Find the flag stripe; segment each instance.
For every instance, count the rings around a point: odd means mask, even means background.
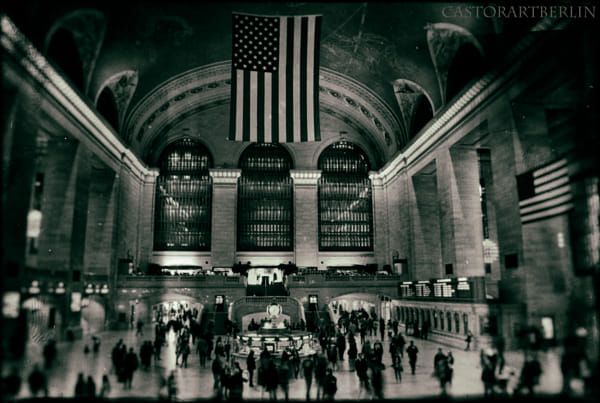
[[[286,75],[287,71],[286,66],[288,61],[287,59],[288,49],[287,47],[288,43],[287,39],[288,31],[288,20],[285,16],[280,19],[280,43],[278,75],[279,77],[279,100],[278,104],[279,118],[279,125],[278,142],[286,142],[285,138],[287,126],[286,104],[287,98],[286,90],[287,86],[287,80]]]
[[[292,103],[293,115],[292,129],[293,131],[293,142],[301,142],[300,129],[300,106],[301,102],[300,95],[300,86],[296,84],[301,82],[301,45],[302,17],[294,17],[294,25],[293,42],[294,46],[293,59],[292,66],[293,64],[293,78],[292,87],[293,99]]]
[[[279,142],[279,120],[280,122],[279,113],[279,75],[275,75],[271,81],[272,89],[271,93],[272,95],[272,99],[271,110],[272,114],[271,118],[272,124],[271,126],[272,130],[272,142]]]
[[[293,44],[294,36],[294,28],[295,22],[293,18],[289,18],[287,26],[287,61],[285,67],[286,106],[288,105],[286,116],[286,126],[285,131],[286,135],[286,139],[279,139],[281,141],[294,142],[293,131],[293,112],[294,108],[293,106],[294,100],[293,95],[294,63],[294,48]]]
[[[526,207],[533,204],[538,203],[551,198],[555,197],[559,197],[565,194],[570,192],[570,188],[567,184],[567,186],[563,186],[558,188],[551,191],[542,193],[532,198],[519,202],[520,207]]]
[[[264,77],[265,73],[259,71],[258,75],[257,86],[257,96],[258,100],[257,105],[257,142],[262,143],[264,142],[264,134],[265,130],[264,125],[264,117],[265,95],[265,86]]]
[[[242,102],[243,102],[242,128],[243,127],[243,136],[242,137],[244,141],[250,141],[250,118],[249,117],[250,115],[251,94],[250,94],[250,74],[251,72],[249,70],[245,70],[243,71],[243,81],[244,81],[243,98]],[[248,100],[247,102],[243,102],[243,100]]]
[[[244,132],[243,128],[244,96],[244,82],[243,80],[244,76],[244,72],[237,69],[236,80],[238,88],[236,100],[236,106],[237,104],[236,113],[236,132],[234,138],[238,141],[242,141],[243,137],[242,136]]]
[[[232,37],[232,89],[229,139],[241,141],[274,142],[305,142],[319,139],[318,77],[319,47],[321,16],[292,16],[286,17],[258,16],[234,13],[232,20],[234,29]]]
[[[310,54],[315,56],[312,68],[313,74],[313,104],[312,102],[314,113],[308,117],[313,121],[314,119],[314,137],[315,141],[321,141],[320,132],[320,122],[319,99],[319,77],[320,55],[320,46],[317,45],[320,43],[321,23],[321,17],[317,17],[315,20],[314,41],[310,42],[315,46],[314,51],[315,52]]]
[[[263,111],[264,143],[271,143],[272,141],[271,133],[272,127],[272,73],[264,73],[264,99],[265,99]]]
[[[306,122],[306,141],[315,141],[314,130],[314,95],[313,90],[314,82],[314,76],[313,72],[314,66],[315,36],[315,23],[316,17],[312,16],[308,18],[307,36],[308,35],[306,56],[307,54],[306,67],[306,83],[305,87],[306,91],[306,119],[303,119],[303,122]]]
[[[516,177],[521,188],[521,199],[519,203],[521,221],[523,224],[554,216],[565,213],[572,208],[572,198],[569,181],[569,174],[566,160],[562,159],[545,166],[523,174]]]
[[[237,107],[237,98],[238,94],[237,87],[237,69],[233,68],[232,67],[231,76],[232,95],[236,97],[230,102],[230,126],[229,135],[228,139],[232,141],[236,141],[236,134],[238,133],[237,122],[237,116],[236,116],[238,108]]]
[[[307,66],[308,38],[308,17],[302,19],[301,23],[300,44],[300,83],[307,83],[307,72],[308,64]],[[307,141],[307,93],[306,84],[299,86],[300,94],[299,106],[300,112],[299,124],[300,137],[300,141],[305,142]]]
[[[557,215],[562,214],[568,211],[573,207],[572,204],[567,204],[558,207],[536,213],[523,216],[521,220],[523,224],[546,218],[552,217]]]
[[[249,117],[250,125],[250,141],[257,141],[257,118],[258,112],[257,110],[259,101],[258,94],[258,73],[255,71],[250,71],[250,111]]]

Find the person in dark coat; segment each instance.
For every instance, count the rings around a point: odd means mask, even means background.
[[[85,385],[85,396],[86,396],[91,399],[95,399],[96,397],[96,386],[95,382],[91,376],[87,376],[87,381]]]
[[[246,360],[246,365],[249,375],[249,385],[250,387],[254,387],[253,379],[255,368],[256,370],[256,361],[255,357],[254,350],[250,350],[250,352]]]
[[[82,398],[86,397],[87,387],[86,380],[85,382],[84,374],[80,372],[78,375],[75,387],[74,393],[74,397],[77,398]]]
[[[327,365],[327,359],[322,352],[317,355],[315,366],[315,376],[317,388],[317,400],[320,400],[323,391],[324,381],[326,373]]]
[[[406,350],[409,360],[409,364],[411,368],[411,372],[413,376],[415,373],[417,359],[419,350],[418,349],[414,344],[415,343],[411,340],[409,345]]]
[[[302,364],[303,375],[305,380],[306,392],[306,400],[309,401],[310,399],[310,390],[312,385],[314,366],[314,362],[316,358],[316,355],[305,359]]]
[[[273,359],[269,359],[265,373],[265,388],[269,394],[269,398],[274,401],[278,398],[276,396],[277,394],[277,389],[279,382],[278,375],[278,371],[275,363]]]
[[[326,375],[323,383],[324,399],[326,401],[333,401],[337,390],[337,378],[333,374],[332,368],[327,368]]]
[[[366,394],[369,397],[370,389],[370,385],[368,375],[368,364],[363,354],[361,352],[355,362],[355,367],[357,376],[359,380],[359,398],[362,394],[364,390]]]
[[[346,339],[344,335],[340,332],[338,332],[336,340],[336,343],[338,351],[338,357],[340,361],[344,361],[344,353],[346,349]]]
[[[128,353],[125,356],[123,364],[124,382],[125,388],[130,389],[132,388],[132,384],[133,376],[139,365],[138,358],[132,347],[130,348]]]
[[[2,388],[5,394],[9,400],[14,399],[19,393],[21,386],[22,381],[17,368],[13,367],[9,375],[6,376],[2,381]]]
[[[384,319],[380,317],[379,322],[379,328],[381,339],[381,341],[384,341],[385,335],[386,324]]]
[[[243,373],[239,363],[237,361],[233,363],[233,369],[229,379],[229,400],[236,402],[242,400],[243,390],[243,384],[248,381],[243,377]]]
[[[37,364],[35,364],[33,369],[28,378],[28,382],[30,391],[32,396],[37,397],[38,393],[42,392],[43,396],[47,397],[48,395],[47,380],[46,375],[42,372]]]
[[[57,353],[55,341],[53,339],[49,340],[48,340],[43,349],[44,363],[45,368],[47,369],[51,368]]]

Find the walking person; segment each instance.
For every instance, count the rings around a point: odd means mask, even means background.
[[[84,373],[80,372],[77,377],[77,378],[74,391],[74,397],[77,398],[84,398],[86,395],[86,383],[84,377]]]
[[[359,380],[359,398],[362,396],[363,390],[368,398],[370,391],[370,387],[368,375],[368,364],[363,353],[360,353],[357,358],[355,362],[355,367],[357,376]]]
[[[42,392],[43,397],[47,397],[48,395],[47,378],[43,371],[40,369],[38,364],[35,364],[32,371],[29,376],[28,379],[29,388],[32,396],[37,397],[38,393]]]
[[[386,324],[384,318],[383,320],[383,317],[379,319],[379,329],[382,343],[384,341],[385,335]]]
[[[123,369],[124,373],[124,385],[126,389],[132,389],[132,384],[133,376],[139,365],[138,357],[131,347],[126,355],[124,361],[124,365]]]
[[[411,368],[411,371],[412,375],[415,375],[415,372],[418,355],[419,350],[418,349],[412,340],[411,340],[409,345],[406,350],[409,360],[409,364]]]
[[[243,376],[243,373],[241,368],[239,362],[235,361],[233,364],[233,370],[231,374],[230,373],[229,386],[230,390],[229,395],[229,400],[236,402],[241,400],[243,395],[243,383],[247,381]]]
[[[396,382],[399,383],[401,382],[402,378],[403,367],[402,362],[402,358],[399,351],[396,349],[393,356],[393,366]]]
[[[110,393],[111,389],[111,386],[109,378],[107,374],[102,375],[101,387],[99,393],[99,397],[102,398],[107,398]]]
[[[472,341],[473,336],[470,330],[468,332],[467,330],[467,335],[465,340],[466,344],[465,351],[470,351],[470,345]]]
[[[314,355],[305,359],[302,364],[303,375],[305,380],[306,392],[306,400],[309,401],[310,399],[310,390],[312,385],[314,365],[314,360],[316,359],[316,355]]]
[[[337,390],[337,378],[333,374],[332,368],[327,368],[326,375],[324,381],[324,401],[333,401],[335,397]]]
[[[248,378],[250,387],[254,387],[253,379],[254,377],[254,372],[256,368],[256,362],[254,350],[250,350],[250,352],[246,360],[246,366],[249,374]]]
[[[90,399],[95,399],[96,397],[96,385],[94,380],[93,380],[92,376],[87,376],[87,381],[85,387],[85,396]]]

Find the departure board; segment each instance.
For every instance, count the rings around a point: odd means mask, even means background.
[[[405,281],[400,283],[398,287],[399,298],[421,299],[439,299],[446,300],[451,299],[472,300],[478,297],[485,298],[485,293],[484,288],[485,286],[483,278],[473,278],[462,277],[458,278],[437,279],[414,281]],[[480,289],[480,292],[475,291]]]

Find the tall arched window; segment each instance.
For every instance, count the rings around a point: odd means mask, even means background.
[[[372,201],[371,182],[368,175],[370,167],[365,153],[357,146],[346,141],[342,141],[331,145],[324,150],[319,159],[318,166],[322,173],[318,187],[319,211],[319,249],[323,251],[358,251],[373,250]]]
[[[211,237],[211,209],[212,183],[209,173],[209,169],[212,165],[212,159],[207,149],[199,143],[190,139],[183,139],[170,145],[162,152],[159,162],[160,174],[157,179],[156,194],[154,250],[192,251],[210,251]]]
[[[238,236],[237,243],[239,251],[293,251],[293,185],[290,173],[292,166],[292,160],[289,154],[280,144],[252,144],[245,150],[240,159],[241,176],[238,181]]]

